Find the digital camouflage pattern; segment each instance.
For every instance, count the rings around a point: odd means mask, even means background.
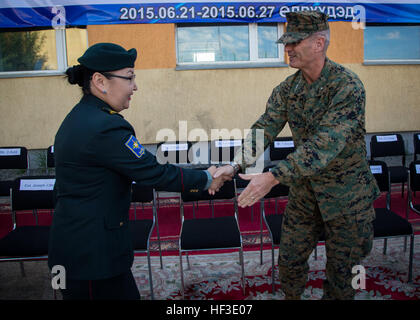
[[[278,263],[281,286],[287,297],[297,299],[304,291],[307,280],[307,275],[309,270],[308,259],[318,241],[326,239],[326,254],[327,258],[326,271],[326,280],[323,284],[324,295],[322,299],[354,299],[355,291],[351,284],[353,276],[352,269],[355,265],[359,265],[361,260],[368,255],[372,247],[373,234],[371,221],[375,211],[370,203],[361,204],[359,213],[355,215],[349,214],[342,214],[333,220],[323,221],[309,181],[308,179],[298,188],[294,188],[289,195],[289,201],[283,218],[282,231],[282,236],[279,249]]]
[[[296,149],[270,171],[279,182],[289,186],[289,199],[285,213],[279,255],[279,266],[281,283],[287,297],[298,297],[303,291],[307,278],[307,259],[318,241],[321,233],[325,232],[327,253],[327,280],[324,286],[324,297],[350,299],[355,295],[351,285],[351,268],[370,252],[372,241],[372,224],[375,214],[372,204],[380,193],[366,160],[365,129],[365,89],[357,75],[340,65],[326,58],[320,77],[309,86],[300,70],[274,88],[266,106],[266,110],[251,128],[251,132],[255,129],[264,129],[264,143],[257,143],[251,134],[246,137],[242,151],[237,153],[234,160],[244,168],[251,165],[255,155],[259,156],[275,138],[288,122]]]
[[[285,44],[298,42],[308,37],[312,34],[321,31],[329,29],[328,20],[328,16],[322,12],[316,11],[303,11],[301,12],[290,12],[286,14],[287,23],[286,32],[282,36],[277,42]]]
[[[261,154],[276,137],[288,121],[296,150],[284,160],[279,162],[271,172],[280,183],[299,188],[307,179],[311,184],[324,222],[333,219],[343,211],[350,213],[357,213],[361,203],[372,203],[379,195],[379,190],[366,160],[365,129],[365,89],[357,75],[340,65],[326,58],[325,65],[318,80],[309,86],[299,70],[274,89],[267,103],[265,113],[251,126],[251,132],[255,129],[264,129],[264,146],[258,146],[250,134],[246,137],[242,151],[237,153],[234,160],[243,168],[252,165],[251,154]]]

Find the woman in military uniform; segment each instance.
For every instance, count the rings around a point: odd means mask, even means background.
[[[210,172],[214,167],[206,171],[183,169],[169,164],[163,165],[157,163],[156,158],[143,147],[137,139],[133,127],[118,113],[129,107],[132,94],[137,90],[134,72],[134,65],[137,55],[136,49],[126,50],[119,45],[108,43],[100,43],[92,46],[78,59],[79,65],[69,68],[66,72],[70,84],[77,84],[83,88],[83,96],[80,101],[65,118],[56,135],[54,144],[56,172],[56,208],[51,229],[49,249],[49,265],[51,269],[56,265],[64,266],[66,273],[66,289],[62,290],[63,299],[139,299],[140,295],[131,271],[134,256],[128,226],[132,180],[143,186],[150,186],[169,191],[187,191],[191,189],[209,190],[213,194],[222,183],[220,179],[212,179]]]

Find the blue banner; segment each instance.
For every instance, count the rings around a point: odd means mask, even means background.
[[[0,28],[75,26],[101,24],[148,23],[245,23],[264,22],[284,22],[286,13],[291,11],[312,10],[317,10],[328,14],[330,21],[345,21],[373,23],[420,23],[420,0],[375,0],[355,2],[350,1],[334,2],[327,0],[323,2],[292,2],[287,0],[282,2],[268,0],[251,2],[231,0],[230,2],[220,1],[206,2],[201,0],[176,2],[166,0],[144,1],[127,0],[123,1],[113,0],[87,0],[83,1],[55,0],[36,1],[26,0],[0,1]]]

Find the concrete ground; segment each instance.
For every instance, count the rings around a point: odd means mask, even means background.
[[[46,261],[29,261],[23,262],[24,276],[22,275],[21,266],[21,262],[0,262],[0,300],[53,300],[54,296],[51,284],[51,277],[49,269]],[[61,294],[57,291],[57,299],[61,300]]]

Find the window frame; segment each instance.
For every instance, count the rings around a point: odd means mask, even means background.
[[[285,62],[284,45],[279,43],[278,45],[279,58],[258,58],[258,23],[247,23],[248,27],[249,55],[250,60],[244,61],[224,61],[204,62],[200,63],[194,62],[178,62],[178,27],[183,24],[175,24],[175,31],[176,70],[212,69],[241,68],[275,67],[285,67],[289,66]],[[277,30],[279,39],[284,32],[284,23],[277,23]],[[209,25],[212,26],[222,26],[228,24],[221,23]],[[191,24],[191,26],[200,26],[197,24]]]
[[[64,26],[55,28],[56,51],[57,59],[57,69],[53,70],[38,70],[16,71],[0,71],[0,78],[8,78],[31,77],[48,76],[63,75],[68,67],[67,60],[66,32]],[[26,28],[21,31],[27,30]]]
[[[366,66],[373,65],[415,65],[420,64],[420,57],[417,59],[365,59],[365,42],[363,44],[363,65],[368,65]],[[367,23],[363,33],[363,41],[365,41],[365,33],[366,29],[370,27],[385,27],[390,26],[390,24],[380,23]],[[397,24],[392,24],[392,26],[415,26],[420,27],[420,24],[414,23],[395,23]]]

